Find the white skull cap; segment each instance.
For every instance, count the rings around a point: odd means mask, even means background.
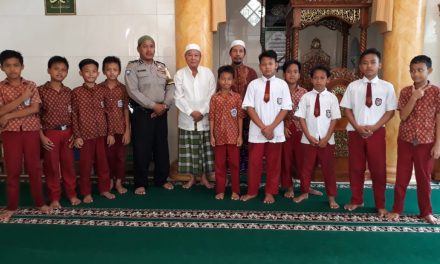
[[[230,46],[230,49],[234,47],[235,46],[239,46],[237,45],[244,47],[242,48],[246,48],[245,46],[245,42],[241,40],[236,40],[232,41],[232,42]]]
[[[188,44],[185,48],[185,53],[189,51],[190,50],[196,50],[200,52],[201,52],[201,49],[199,45],[194,43],[192,43]]]

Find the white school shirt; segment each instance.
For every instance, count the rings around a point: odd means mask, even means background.
[[[248,106],[254,108],[261,121],[266,125],[270,125],[275,119],[281,110],[292,110],[292,102],[291,97],[287,83],[285,81],[274,76],[268,79],[263,76],[257,79],[256,79],[249,83],[243,102],[242,108],[246,110]],[[274,130],[274,139],[269,140],[261,133],[261,129],[251,120],[249,130],[249,142],[254,143],[264,143],[268,142],[273,143],[285,142],[284,129],[284,122],[281,122]],[[270,99],[268,103],[264,102],[264,97],[266,84],[266,80],[270,80]]]
[[[320,116],[316,117],[314,116],[315,102],[318,91],[313,89],[301,97],[295,116],[305,119],[307,127],[311,136],[312,136],[319,140],[326,136],[332,120],[339,119],[341,118],[341,115],[339,107],[339,103],[337,97],[326,89],[320,93],[319,101],[320,103]],[[307,138],[303,133],[301,140],[301,143],[310,144],[309,140]],[[334,133],[333,133],[328,142],[328,144],[333,145],[335,144]]]
[[[372,85],[372,104],[370,108],[365,105],[366,98],[367,84],[370,81],[365,77],[361,79],[351,82],[348,86],[341,101],[340,106],[352,110],[355,119],[358,124],[363,126],[366,125],[375,125],[387,111],[396,110],[397,106],[397,101],[394,89],[392,84],[380,79],[377,76],[371,80]],[[347,129],[349,131],[355,131],[354,127],[348,122]]]
[[[193,118],[189,115],[194,111],[198,111],[203,115],[203,119],[197,123],[197,131],[209,131],[209,122],[208,118],[210,97],[215,93],[216,85],[215,77],[209,68],[202,66],[197,67],[198,74],[194,77],[190,68],[187,66],[177,71],[174,77],[175,85],[176,86],[174,97],[176,106],[179,110],[178,125],[180,129],[191,131],[195,131],[195,124]]]

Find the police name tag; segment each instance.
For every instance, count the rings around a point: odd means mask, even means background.
[[[123,107],[123,100],[118,100],[117,105],[120,109],[121,108]]]
[[[238,112],[236,108],[232,108],[234,109],[231,109],[231,116],[233,117],[237,117],[237,112]]]
[[[27,99],[22,103],[26,106],[30,106],[31,102],[31,98],[27,98],[29,99]]]

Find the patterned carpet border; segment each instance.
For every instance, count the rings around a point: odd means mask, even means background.
[[[249,230],[270,230],[293,231],[315,231],[338,232],[380,232],[403,233],[440,233],[440,227],[413,227],[391,226],[357,226],[335,225],[314,225],[292,224],[255,223],[229,223],[207,222],[178,222],[162,221],[158,222],[152,221],[123,221],[101,220],[66,219],[44,219],[14,218],[9,221],[10,224],[48,225],[90,226],[101,227],[122,227],[145,228],[161,228],[180,229],[184,228],[195,229],[226,229]]]
[[[425,222],[414,215],[402,215],[398,221],[390,221],[379,217],[372,213],[353,213],[349,212],[345,213],[317,212],[294,212],[272,211],[250,211],[228,210],[190,210],[168,209],[133,209],[111,208],[65,208],[54,210],[49,216],[36,209],[30,208],[22,208],[17,211],[15,215],[17,217],[81,217],[96,218],[115,219],[121,219],[126,218],[136,220],[199,220],[226,221],[252,221],[275,222],[302,222],[349,223],[357,223],[408,224],[426,224]]]

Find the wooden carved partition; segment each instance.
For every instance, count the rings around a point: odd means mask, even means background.
[[[327,88],[332,92],[341,100],[349,83],[359,78],[358,73],[347,69],[348,47],[348,36],[350,28],[354,25],[359,25],[360,29],[360,38],[359,53],[363,52],[366,48],[367,42],[367,30],[369,23],[369,9],[372,4],[372,0],[290,0],[289,9],[286,19],[286,59],[299,59],[299,31],[310,26],[323,26],[331,30],[336,30],[340,32],[343,37],[341,65],[332,69],[332,75]],[[337,123],[335,131],[336,148],[335,157],[335,168],[338,181],[348,181],[348,151],[346,126],[348,122],[341,111],[342,117]],[[310,68],[317,64],[323,64],[329,66],[324,53],[315,53],[315,56],[302,58],[305,68]],[[303,72],[302,77],[303,85],[310,89],[310,80],[307,80],[307,72]],[[320,170],[317,170],[314,176],[315,181],[323,178]],[[312,42],[311,54],[313,55],[313,50],[314,46]]]

